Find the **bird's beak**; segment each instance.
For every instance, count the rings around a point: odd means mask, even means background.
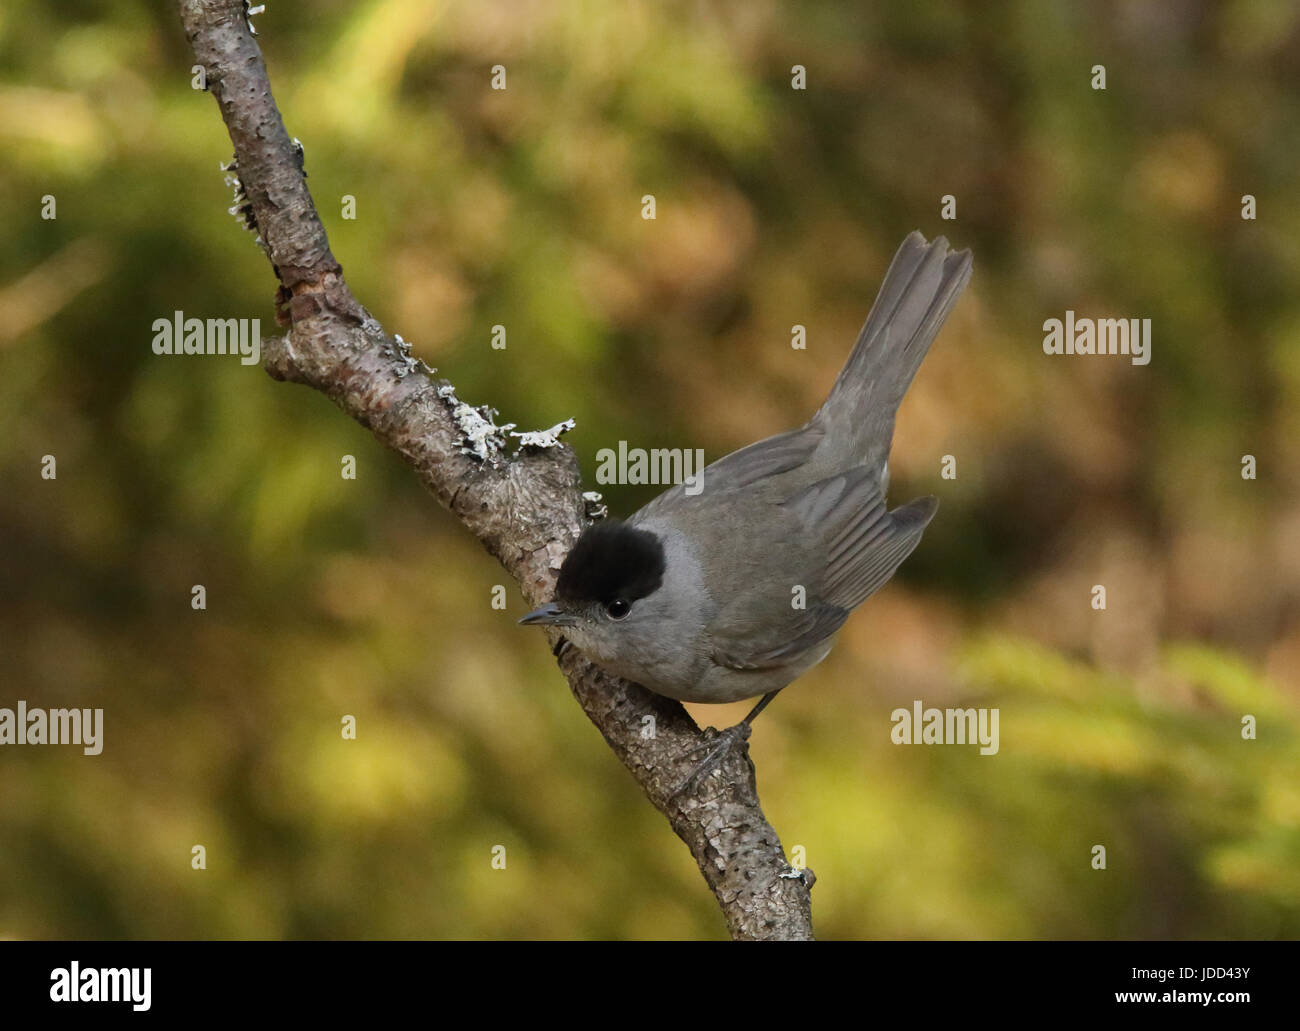
[[[518,621],[520,625],[567,626],[572,626],[576,624],[576,619],[564,612],[554,603],[548,603],[534,610]]]

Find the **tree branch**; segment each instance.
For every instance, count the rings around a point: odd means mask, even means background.
[[[272,95],[261,53],[249,30],[243,0],[178,0],[185,31],[234,144],[246,220],[258,233],[279,280],[278,311],[288,334],[263,343],[264,364],[273,378],[305,384],[322,392],[404,459],[424,484],[519,582],[527,601],[534,605],[550,598],[559,564],[585,522],[578,464],[570,448],[525,443],[509,454],[506,434],[491,424],[492,412],[460,403],[450,383],[436,381],[399,338],[390,337],[353,296],[331,251],[302,172],[301,152],[289,138]],[[811,939],[810,870],[795,871],[787,864],[778,837],[762,813],[747,749],[734,749],[717,770],[677,798],[672,797],[717,731],[701,731],[681,705],[603,672],[549,632],[575,699],[696,859],[735,939]],[[654,736],[642,737],[644,716],[654,716]]]

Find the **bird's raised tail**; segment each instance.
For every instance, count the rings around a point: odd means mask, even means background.
[[[896,411],[939,329],[971,276],[972,260],[969,250],[949,253],[947,240],[941,236],[928,243],[918,231],[910,234],[897,251],[855,345],[828,398],[813,420],[826,430],[827,438],[844,450],[844,459],[882,470],[889,453]]]

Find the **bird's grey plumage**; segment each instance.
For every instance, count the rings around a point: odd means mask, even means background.
[[[942,236],[929,243],[913,232],[898,250],[849,358],[822,407],[801,429],[778,434],[715,461],[703,471],[703,491],[687,494],[686,485],[673,486],[597,541],[579,541],[560,578],[568,596],[557,599],[571,639],[602,666],[676,699],[723,703],[778,690],[824,658],[851,610],[877,591],[915,548],[937,507],[934,497],[919,499],[889,511],[886,505],[888,459],[897,409],[940,327],[971,275],[970,252],[950,253]],[[635,567],[642,583],[648,540],[662,545],[662,586],[611,610],[609,600]],[[625,578],[619,554],[637,555]],[[558,622],[558,618],[528,617],[533,622]],[[596,567],[605,554],[614,568]]]

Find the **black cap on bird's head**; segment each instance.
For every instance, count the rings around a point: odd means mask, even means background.
[[[664,548],[656,534],[619,522],[601,522],[586,528],[562,564],[557,582],[556,595],[560,602],[578,604],[595,602],[606,605],[619,598],[631,602],[647,596],[659,588],[666,568]]]
[[[620,522],[613,521],[594,524],[583,532],[563,562],[556,585],[556,602],[540,607],[521,619],[519,623],[563,626],[575,623],[574,613],[590,606],[600,606],[614,619],[624,618],[634,602],[651,594],[661,586],[666,566],[664,547],[655,534]]]

